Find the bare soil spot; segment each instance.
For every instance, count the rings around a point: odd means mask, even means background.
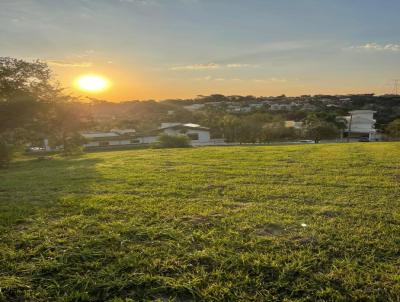
[[[306,237],[301,236],[298,236],[291,238],[292,241],[300,245],[304,245],[312,243],[315,241],[315,238],[310,236],[304,236]]]
[[[320,215],[327,218],[333,218],[339,216],[340,213],[336,211],[327,210],[327,211],[320,212],[319,215]]]
[[[270,224],[261,225],[256,228],[256,233],[257,235],[266,236],[277,236],[281,235],[285,232],[285,228],[282,226],[278,224],[272,223],[268,223]]]

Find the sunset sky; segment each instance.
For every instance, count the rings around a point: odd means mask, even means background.
[[[289,95],[331,93],[361,93],[374,92],[380,94],[393,92],[393,79],[400,79],[400,1],[395,0],[36,0],[0,0],[0,56],[10,56],[29,60],[40,59],[48,62],[63,85],[77,95],[86,95],[113,101],[144,99],[184,98],[215,93],[250,95]],[[80,91],[73,85],[80,75],[98,74],[109,80],[110,86],[102,92],[95,93]]]

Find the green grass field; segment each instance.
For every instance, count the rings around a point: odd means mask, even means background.
[[[50,161],[18,160],[9,169],[0,171],[0,301],[400,301],[400,143],[356,143],[347,144],[259,147],[218,147],[187,149],[134,150],[86,154],[75,158],[56,158]]]

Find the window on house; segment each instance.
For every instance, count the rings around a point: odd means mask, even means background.
[[[99,142],[99,146],[109,146],[109,142],[107,141],[101,141],[103,142]]]
[[[140,140],[138,139],[133,139],[129,142],[131,142],[131,144],[136,144],[140,143]]]
[[[186,135],[191,139],[189,140],[199,140],[199,136],[198,133],[190,133]]]

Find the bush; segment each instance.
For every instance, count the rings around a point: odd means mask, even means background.
[[[83,149],[82,144],[86,141],[83,137],[76,133],[73,134],[65,139],[64,140],[64,148],[62,154],[66,156],[74,155],[78,155],[82,153]]]
[[[386,128],[385,130],[388,137],[392,139],[399,139],[400,137],[400,119],[395,119],[397,120],[392,121]]]
[[[156,147],[165,148],[183,148],[190,147],[190,141],[188,136],[184,135],[173,136],[173,135],[162,134],[159,137],[158,143],[157,143]]]
[[[306,132],[306,138],[313,139],[317,143],[322,139],[333,139],[338,138],[339,134],[339,130],[337,126],[331,123],[325,122],[319,122],[311,124],[307,127]]]
[[[13,155],[13,150],[12,146],[8,144],[4,141],[0,140],[0,168],[4,168],[8,167]]]

